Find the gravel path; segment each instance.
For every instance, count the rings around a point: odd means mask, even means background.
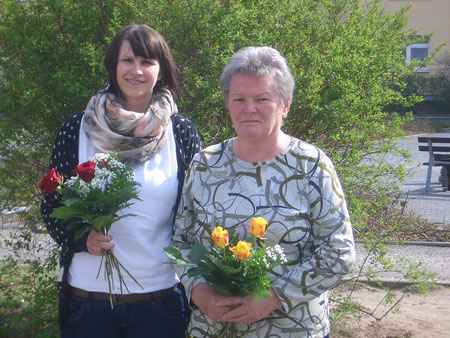
[[[413,264],[421,262],[426,270],[435,274],[437,283],[450,286],[450,243],[430,243],[422,242],[417,245],[413,244],[393,245],[387,245],[389,252],[386,256],[393,261],[400,260],[404,257]],[[362,245],[357,244],[357,259],[354,268],[358,270],[368,256],[368,262],[370,262],[373,257],[372,255],[368,255],[368,251],[362,247]],[[400,272],[387,271],[389,272],[380,272],[380,278],[384,280],[395,281],[399,280],[405,275]],[[365,265],[362,271],[367,271],[369,268],[375,271],[379,270],[380,266],[374,263]],[[406,268],[400,270],[406,273]]]

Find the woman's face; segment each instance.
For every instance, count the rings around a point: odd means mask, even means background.
[[[266,139],[273,137],[277,137],[280,130],[282,121],[287,115],[290,105],[290,100],[283,105],[280,95],[274,89],[274,79],[269,74],[258,79],[248,75],[237,73],[231,79],[228,101],[228,106],[235,131],[239,137]]]
[[[123,104],[126,109],[149,105],[151,100],[153,89],[159,77],[160,66],[158,61],[155,59],[148,59],[141,57],[136,57],[133,52],[130,44],[128,40],[124,40],[121,46],[119,53],[117,67],[117,83],[126,100]]]

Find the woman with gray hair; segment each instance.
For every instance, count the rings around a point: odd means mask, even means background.
[[[223,95],[237,136],[207,148],[195,155],[187,174],[175,226],[174,243],[187,257],[193,244],[198,242],[208,247],[216,222],[241,238],[247,238],[251,217],[264,217],[267,221],[265,243],[268,247],[279,244],[283,249],[290,263],[275,267],[269,274],[271,283],[270,296],[256,299],[252,294],[242,297],[228,297],[200,277],[188,278],[185,267],[177,267],[193,310],[189,331],[195,337],[217,337],[229,322],[238,323],[239,330],[245,337],[327,337],[330,331],[328,293],[350,269],[355,259],[355,249],[351,225],[342,189],[332,162],[321,149],[291,136],[281,130],[282,122],[287,116],[293,96],[294,80],[284,59],[277,50],[269,47],[252,47],[238,51],[226,66],[220,78]]]

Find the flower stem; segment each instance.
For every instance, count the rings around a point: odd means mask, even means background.
[[[233,322],[228,322],[226,325],[217,337],[218,338],[225,338],[223,337],[232,338],[241,338],[243,337],[238,327],[238,324]]]
[[[100,273],[101,267],[104,266],[104,277],[107,282],[109,291],[109,298],[112,310],[114,306],[115,301],[113,292],[115,288],[114,277],[114,271],[117,271],[118,276],[119,280],[120,294],[123,295],[123,286],[129,294],[130,291],[127,286],[123,275],[122,270],[126,272],[137,285],[143,289],[143,287],[132,275],[119,261],[114,254],[112,250],[105,250],[104,254],[101,260],[99,269],[96,278],[98,278]],[[107,235],[106,229],[104,229],[104,234]]]

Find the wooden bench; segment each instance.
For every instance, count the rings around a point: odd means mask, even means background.
[[[420,151],[427,151],[429,154],[429,158],[428,162],[424,162],[423,164],[428,166],[425,192],[429,193],[431,189],[431,175],[433,166],[442,166],[442,184],[444,188],[444,192],[448,190],[448,178],[447,174],[450,170],[450,146],[442,145],[443,144],[450,144],[450,137],[440,137],[420,136],[419,138],[418,136],[419,148]],[[421,143],[426,144],[421,146]]]

